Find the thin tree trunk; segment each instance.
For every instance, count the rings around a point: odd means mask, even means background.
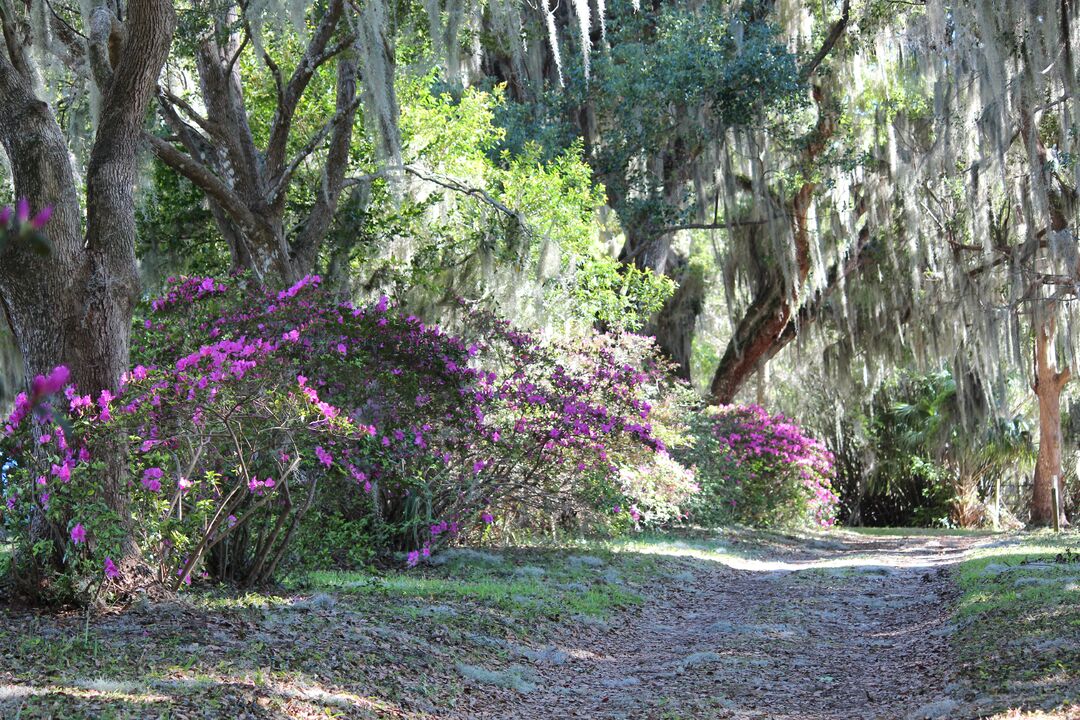
[[[1063,390],[1072,375],[1068,367],[1058,372],[1055,346],[1056,318],[1052,313],[1049,318],[1044,318],[1037,322],[1035,337],[1034,367],[1035,377],[1033,388],[1038,400],[1040,439],[1034,477],[1030,519],[1032,525],[1046,526],[1053,523],[1052,484],[1055,477],[1060,484],[1062,477],[1062,441],[1060,399]],[[1059,519],[1062,525],[1066,524],[1063,510],[1059,507]]]

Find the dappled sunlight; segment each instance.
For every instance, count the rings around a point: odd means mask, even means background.
[[[1014,709],[994,715],[986,720],[1080,720],[1080,705],[1074,705],[1055,711],[1048,712],[1044,711],[1025,711],[1018,709]]]
[[[915,570],[954,564],[964,560],[975,540],[965,541],[965,537],[941,536],[941,541],[927,540],[925,535],[915,535],[923,542],[909,547],[900,546],[885,539],[877,540],[846,534],[837,534],[830,537],[824,548],[833,551],[808,559],[779,559],[771,556],[768,546],[753,553],[741,552],[722,542],[711,543],[662,540],[644,542],[624,541],[615,546],[615,551],[672,557],[691,558],[718,563],[731,569],[754,572],[792,572],[820,569],[851,569],[868,573],[876,571]]]
[[[798,538],[783,534],[727,531],[715,538],[655,536],[527,550],[457,549],[410,570],[384,572],[315,571],[294,575],[274,593],[199,590],[158,610],[104,616],[92,622],[86,641],[78,618],[42,634],[68,638],[48,645],[53,656],[76,658],[71,674],[47,686],[10,679],[0,707],[15,707],[50,695],[78,708],[114,701],[124,717],[140,717],[139,706],[178,710],[201,701],[274,719],[324,716],[429,718],[481,716],[452,708],[472,697],[483,697],[492,717],[546,718],[551,708],[577,708],[589,718],[601,710],[662,709],[669,698],[680,698],[686,717],[734,717],[767,707],[769,720],[807,720],[797,698],[814,691],[821,718],[886,683],[895,694],[877,702],[900,704],[945,702],[923,690],[928,678],[947,670],[943,652],[952,631],[949,604],[942,602],[948,575],[929,568],[965,560],[979,592],[967,601],[995,607],[994,586],[969,569],[1003,561],[984,539],[960,537],[877,538],[837,532]],[[1034,643],[1015,651],[1059,652],[1040,629],[1070,622],[1061,607],[1041,607],[1012,623],[1014,631],[1030,634]],[[1038,696],[1067,693],[1070,672],[1049,668],[1022,685]],[[1035,564],[1005,572],[1036,576],[1047,568]],[[39,640],[26,640],[14,655],[44,648]],[[1042,598],[1049,588],[1034,584],[1018,591]],[[1035,538],[1026,550],[1054,548]],[[109,658],[100,670],[91,657]],[[150,649],[132,655],[133,643]],[[1007,563],[1024,559],[1011,551]]]
[[[251,676],[201,675],[197,677],[177,675],[175,670],[166,677],[152,677],[138,682],[97,679],[50,683],[39,685],[0,685],[0,712],[10,701],[18,701],[20,713],[28,709],[26,703],[38,701],[47,704],[58,697],[64,697],[89,711],[93,708],[120,708],[118,717],[145,717],[144,713],[168,713],[188,704],[195,708],[212,706],[231,701],[240,717],[245,705],[279,712],[275,717],[288,718],[333,715],[341,710],[362,711],[365,717],[378,717],[385,713],[400,718],[421,718],[429,715],[409,711],[392,702],[327,688],[307,678],[298,678],[293,681],[255,682]],[[93,716],[97,718],[102,710],[93,710]]]
[[[40,685],[0,685],[0,710],[7,701],[15,700],[24,701],[35,697],[46,698],[57,695],[102,702],[147,705],[151,705],[169,702],[170,697],[148,690],[140,692],[140,684],[136,683],[94,679],[92,680],[73,680],[69,684],[57,683],[48,683]]]

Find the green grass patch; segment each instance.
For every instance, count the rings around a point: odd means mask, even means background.
[[[1000,700],[1001,708],[1015,707],[1019,698],[1026,710],[1080,701],[1080,555],[1080,532],[1054,534],[1046,532],[1021,536],[1009,545],[983,548],[960,566],[955,576],[962,593],[955,612],[954,648],[962,674],[979,693]]]
[[[620,586],[602,581],[598,584],[586,585],[578,579],[576,572],[565,572],[561,578],[551,573],[539,578],[518,578],[477,570],[458,576],[434,576],[416,571],[377,575],[360,572],[338,572],[314,571],[302,576],[302,585],[323,592],[411,599],[433,602],[473,601],[517,615],[541,614],[550,616],[561,615],[564,611],[596,617],[606,617],[614,610],[638,604],[643,598]]]

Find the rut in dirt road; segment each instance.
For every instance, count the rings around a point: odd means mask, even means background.
[[[694,557],[647,594],[644,606],[618,626],[565,638],[569,662],[558,667],[539,667],[538,690],[485,709],[484,717],[515,718],[756,718],[776,720],[901,720],[908,717],[963,717],[959,705],[946,698],[949,600],[953,591],[945,570],[975,544],[970,538],[867,538],[856,541],[819,543],[819,548],[772,560],[732,560],[721,563]]]

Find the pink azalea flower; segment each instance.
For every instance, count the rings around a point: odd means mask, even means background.
[[[148,490],[155,492],[159,492],[161,488],[161,479],[164,474],[163,470],[158,467],[152,467],[144,470],[141,480],[141,484]]]

